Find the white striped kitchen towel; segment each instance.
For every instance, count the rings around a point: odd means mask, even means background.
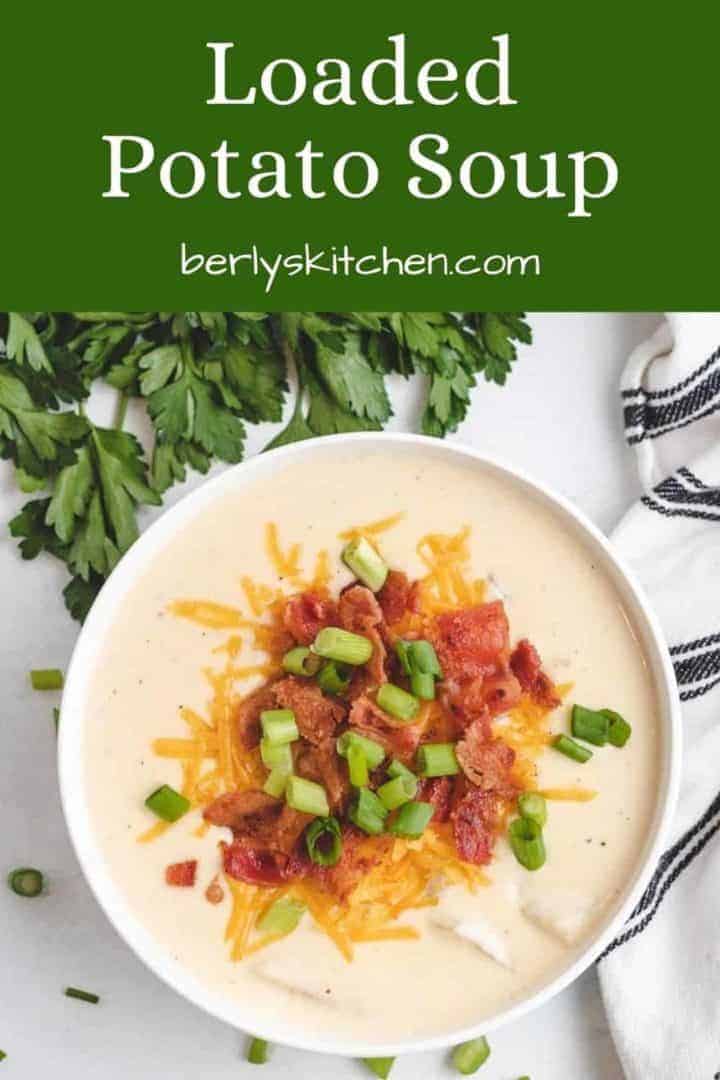
[[[621,522],[611,539],[633,566],[661,620],[671,652],[681,698],[685,744],[680,800],[667,851],[625,928],[599,961],[599,974],[610,1027],[628,1080],[720,1080],[720,314],[670,314],[657,333],[630,356],[622,379],[622,392],[627,442],[636,449],[644,494]]]

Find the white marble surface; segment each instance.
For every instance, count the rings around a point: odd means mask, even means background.
[[[43,868],[51,884],[47,897],[25,902],[0,885],[0,1047],[9,1055],[0,1067],[6,1080],[32,1080],[51,1071],[58,1080],[110,1080],[213,1077],[222,1080],[253,1074],[241,1057],[243,1036],[178,998],[143,967],[114,932],[92,898],[70,848],[58,801],[51,711],[55,695],[31,692],[26,674],[31,667],[66,666],[77,630],[60,603],[61,574],[49,559],[22,565],[3,525],[21,500],[13,490],[7,466],[0,462],[0,674],[3,693],[0,714],[0,871],[27,863]],[[482,386],[458,439],[502,456],[574,499],[604,530],[609,530],[638,491],[632,459],[622,442],[617,380],[625,356],[658,322],[656,315],[544,314],[531,317],[537,343],[524,353],[506,390]],[[481,1074],[489,1080],[511,1080],[527,1073],[535,1080],[623,1080],[606,1027],[593,971],[546,1006],[492,1037],[493,1055]],[[319,1080],[341,1080],[369,1075],[358,1063],[277,1048],[262,1075],[269,1080],[305,1074]],[[403,1058],[395,1067],[392,1080],[451,1077],[442,1054]],[[393,387],[397,415],[393,426],[402,430],[414,424],[417,395],[399,380]],[[61,990],[70,983],[102,994],[98,1008],[64,998]],[[266,442],[267,432],[253,432],[250,452]]]

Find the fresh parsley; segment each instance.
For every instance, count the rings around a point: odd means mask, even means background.
[[[282,312],[26,312],[0,314],[0,456],[12,462],[19,490],[35,495],[9,524],[25,559],[47,552],[65,563],[71,576],[63,595],[73,617],[83,619],[104,580],[138,535],[137,512],[142,505],[160,505],[164,491],[185,478],[188,468],[204,473],[215,460],[234,464],[243,458],[247,424],[281,421],[291,373],[296,376],[295,400],[288,423],[269,445],[276,446],[320,435],[381,428],[393,413],[386,385],[387,375],[422,376],[427,387],[420,426],[425,433],[441,437],[456,430],[467,413],[471,392],[480,377],[503,386],[516,358],[516,343],[530,344],[532,335],[522,313],[458,312]],[[84,412],[87,399],[99,380],[117,389],[119,404],[115,427],[100,427]],[[122,429],[129,399],[143,400],[154,436],[149,461],[135,437]]]

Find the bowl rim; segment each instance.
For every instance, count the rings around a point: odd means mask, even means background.
[[[84,808],[83,755],[74,751],[82,739],[84,718],[82,706],[92,668],[85,659],[93,653],[94,640],[105,632],[121,595],[182,524],[239,482],[241,487],[250,482],[253,474],[315,451],[356,444],[416,447],[502,474],[572,520],[574,527],[599,549],[617,587],[621,589],[643,641],[660,707],[660,779],[655,811],[642,852],[622,894],[622,900],[570,964],[528,996],[480,1022],[446,1033],[377,1043],[348,1038],[323,1041],[322,1034],[282,1028],[282,1023],[252,1024],[254,1036],[297,1049],[356,1057],[386,1056],[444,1048],[489,1033],[542,1006],[577,979],[603,952],[632,912],[649,881],[663,851],[679,793],[681,754],[681,723],[679,698],[669,651],[658,620],[634,574],[597,526],[566,498],[506,460],[455,441],[442,441],[423,435],[381,432],[356,432],[309,439],[258,454],[204,482],[162,513],[141,535],[102,588],[80,632],[68,668],[62,702],[58,744],[58,762],[61,803],[71,842],[88,885],[115,930],[141,961],[168,986],[209,1014],[247,1032],[238,1001],[210,988],[182,964],[174,960],[134,916],[108,869]]]

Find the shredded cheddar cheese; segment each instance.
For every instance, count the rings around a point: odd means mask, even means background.
[[[564,788],[544,789],[539,792],[546,799],[552,801],[585,802],[593,800],[597,795],[596,791],[579,787]]]
[[[282,655],[292,643],[282,623],[285,597],[304,588],[326,591],[332,575],[328,550],[318,552],[312,573],[305,578],[300,564],[302,549],[297,543],[282,547],[277,526],[270,522],[265,530],[265,549],[270,566],[280,584],[266,585],[244,576],[239,582],[245,602],[242,608],[200,600],[179,600],[170,605],[171,613],[205,628],[227,631],[227,639],[212,651],[223,658],[219,666],[204,670],[211,693],[204,717],[188,707],[179,711],[188,731],[188,738],[157,738],[152,745],[158,757],[177,761],[182,770],[182,791],[194,809],[202,809],[224,792],[261,787],[267,775],[258,750],[248,750],[238,741],[234,719],[237,705],[249,691],[248,680],[267,679],[280,670]],[[459,884],[472,891],[490,881],[482,868],[459,859],[450,825],[435,825],[416,840],[393,839],[379,855],[374,838],[367,841],[367,854],[376,861],[342,905],[311,876],[280,888],[251,885],[225,875],[231,905],[224,935],[233,961],[238,961],[273,944],[285,935],[261,933],[256,926],[264,911],[282,895],[289,895],[306,904],[309,915],[349,962],[356,944],[372,941],[413,939],[419,935],[415,927],[397,921],[407,912],[434,905],[443,883]],[[466,526],[454,535],[435,533],[422,537],[416,549],[427,571],[420,584],[420,611],[406,613],[392,629],[393,637],[413,632],[424,636],[435,614],[484,602],[486,581],[470,577],[470,529]],[[548,711],[526,698],[511,712],[499,733],[517,752],[515,772],[525,788],[536,788],[534,759],[549,741]],[[438,701],[424,702],[420,716],[423,729],[442,739],[448,720]],[[401,513],[344,531],[339,537],[344,541],[361,535],[375,538],[396,525],[405,515]],[[595,795],[575,788],[571,795],[560,790],[543,792],[549,798],[580,800]],[[248,645],[268,658],[260,663],[238,664],[238,659]],[[173,826],[161,821],[137,838],[146,844]],[[202,838],[210,826],[202,821],[192,833]]]

